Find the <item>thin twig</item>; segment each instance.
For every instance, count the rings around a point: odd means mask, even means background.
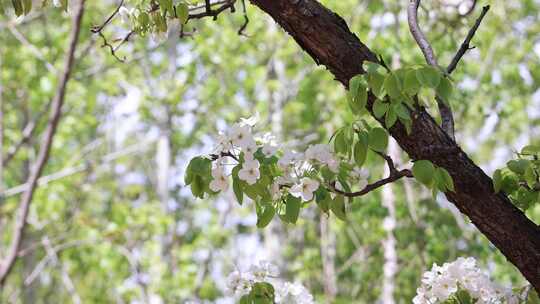
[[[439,66],[436,57],[430,44],[421,30],[418,23],[418,8],[420,4],[420,0],[410,0],[407,12],[408,12],[408,22],[410,31],[425,57],[427,63],[432,66],[438,68]],[[437,96],[436,99],[442,122],[441,128],[453,139],[455,139],[454,134],[454,122],[452,110],[450,108],[442,99]]]
[[[114,18],[118,13],[121,7],[123,6],[124,0],[121,0],[119,4],[115,10],[102,24],[98,26],[94,26],[91,30],[93,33],[100,33]]]
[[[490,7],[489,5],[483,7],[480,15],[477,19],[473,27],[469,31],[464,41],[461,45],[458,51],[453,58],[451,62],[448,66],[446,70],[449,75],[454,71],[458,64],[461,59],[468,50],[473,49],[469,45],[487,12],[489,11]]]
[[[241,0],[242,7],[244,18],[244,22],[238,31],[238,35],[244,36],[248,36],[245,34],[244,33],[245,29],[246,29],[249,22],[249,17],[248,19],[247,11],[246,7],[245,0]]]
[[[365,195],[370,192],[382,186],[396,181],[404,177],[409,177],[409,178],[413,177],[411,170],[407,169],[403,169],[394,174],[392,174],[388,177],[367,185],[362,190],[355,192],[347,192],[340,190],[335,187],[335,182],[330,185],[329,190],[338,194],[343,195],[347,197],[356,197]]]
[[[12,240],[6,257],[2,262],[0,269],[0,287],[4,284],[6,279],[14,266],[23,237],[30,206],[38,180],[48,159],[53,140],[62,112],[62,107],[64,102],[67,84],[70,78],[74,62],[75,52],[80,32],[82,18],[84,10],[84,0],[80,0],[79,4],[75,12],[73,19],[73,27],[70,34],[69,47],[66,56],[66,60],[56,93],[51,106],[51,115],[43,138],[43,142],[39,150],[37,160],[28,179],[28,187],[21,197],[19,215],[15,220],[15,225],[13,232]]]

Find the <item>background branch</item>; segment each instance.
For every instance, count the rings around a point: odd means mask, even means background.
[[[6,258],[2,262],[0,269],[0,286],[4,284],[7,277],[11,271],[16,260],[23,237],[30,206],[38,180],[48,159],[53,140],[61,115],[65,97],[66,88],[74,63],[74,58],[76,46],[78,41],[84,8],[84,0],[80,0],[78,6],[74,12],[73,21],[73,27],[70,34],[69,44],[64,67],[55,96],[51,105],[52,111],[38,155],[36,162],[33,167],[30,175],[28,179],[28,187],[21,197],[19,214],[15,220],[15,224],[11,241]]]

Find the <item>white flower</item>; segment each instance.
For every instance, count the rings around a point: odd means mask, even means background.
[[[278,148],[276,145],[270,144],[268,143],[263,146],[262,151],[265,156],[269,157],[273,156],[277,152]]]
[[[287,151],[278,161],[278,166],[282,169],[284,169],[290,165],[291,163],[299,161],[302,157],[302,155],[301,154],[294,151]]]
[[[248,145],[254,140],[249,126],[245,125],[235,124],[230,128],[229,133],[229,137],[234,145],[239,147],[244,148]]]
[[[281,193],[280,190],[280,186],[278,182],[273,182],[270,189],[271,196],[274,201],[278,199],[279,198]]]
[[[263,282],[272,277],[276,277],[279,273],[277,266],[269,262],[265,261],[260,261],[258,265],[252,265],[250,268],[250,273],[253,278],[256,282]]]
[[[257,111],[254,115],[248,118],[240,118],[241,122],[240,121],[240,125],[244,126],[248,126],[253,127],[260,119],[260,115]]]
[[[256,142],[255,141],[252,137],[251,139],[245,141],[244,145],[242,148],[242,149],[244,153],[244,158],[247,160],[253,160],[254,158],[254,153],[256,152],[257,148]]]
[[[301,179],[300,183],[293,186],[290,190],[291,195],[295,196],[296,197],[301,197],[303,201],[309,201],[313,199],[313,194],[318,188],[320,184],[318,181],[310,178],[305,177]]]
[[[256,183],[260,176],[259,168],[260,166],[259,162],[256,160],[246,160],[243,165],[241,170],[239,170],[238,175],[240,179],[245,181],[250,185],[252,185]]]
[[[213,180],[211,181],[209,186],[211,190],[216,192],[221,191],[227,191],[229,186],[228,180],[226,176],[224,175],[223,170],[221,166],[218,166],[212,170],[212,174]]]
[[[53,6],[57,7],[61,7],[62,5],[60,0],[53,0]]]
[[[122,5],[119,9],[118,13],[121,19],[122,23],[128,23],[133,12],[133,10],[130,10],[123,6]]]
[[[339,171],[339,161],[334,158],[332,158],[326,162],[326,164],[331,171],[335,173],[338,173]]]
[[[435,297],[437,297],[439,300],[444,301],[449,298],[449,296],[456,292],[457,290],[457,284],[456,280],[453,279],[446,276],[439,276],[435,281],[431,291]]]
[[[218,154],[224,152],[228,152],[232,150],[232,144],[230,139],[227,135],[220,131],[217,137],[217,145],[216,149],[215,149]]]
[[[240,297],[244,295],[249,293],[251,288],[251,284],[249,280],[245,278],[243,274],[237,271],[233,271],[227,278],[227,286],[231,293],[238,297]]]
[[[314,159],[322,163],[326,163],[331,159],[333,158],[333,154],[331,153],[330,146],[325,144],[315,144],[317,145],[312,145],[306,150],[305,155],[306,160],[309,160]]]
[[[314,302],[313,296],[309,292],[303,285],[299,283],[294,283],[286,282],[276,287],[276,303],[291,304],[313,304]]]

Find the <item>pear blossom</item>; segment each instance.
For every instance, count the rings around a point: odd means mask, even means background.
[[[209,186],[211,190],[216,192],[221,191],[227,191],[229,187],[228,179],[225,175],[221,166],[218,166],[212,170],[212,174],[213,180],[211,181]]]
[[[258,179],[260,178],[260,174],[259,170],[260,164],[257,160],[253,159],[255,160],[246,160],[241,168],[238,173],[238,177],[242,180],[246,181],[249,185],[251,185],[255,184]]]
[[[302,178],[299,184],[295,184],[290,190],[291,195],[302,198],[303,201],[309,201],[313,199],[314,192],[319,188],[320,183],[316,180],[309,178],[305,177],[303,178]]]
[[[230,128],[229,133],[229,137],[234,145],[243,148],[252,143],[253,139],[253,137],[251,133],[250,127],[246,125],[235,124]]]
[[[267,157],[271,157],[271,156],[275,155],[278,149],[278,146],[276,145],[270,144],[268,143],[264,145],[262,149],[263,154]]]
[[[228,288],[235,296],[240,297],[244,295],[248,294],[251,288],[251,282],[247,279],[245,275],[238,271],[233,271],[227,278],[227,286]]]
[[[474,303],[515,303],[519,300],[512,294],[511,290],[502,288],[491,281],[488,276],[477,267],[474,258],[464,258],[460,257],[456,261],[449,263],[445,263],[441,266],[434,264],[431,270],[423,274],[422,280],[422,284],[417,290],[417,294],[413,300],[413,304],[434,303],[441,303],[452,297],[458,290],[464,290],[475,300]]]
[[[284,169],[290,165],[291,163],[299,161],[302,157],[302,154],[299,153],[294,151],[287,151],[278,161],[278,166],[282,169]]]
[[[53,0],[53,6],[57,7],[61,7],[62,5],[60,0]]]
[[[131,15],[133,15],[134,11],[134,9],[128,10],[125,6],[121,6],[118,11],[118,13],[121,19],[122,23],[128,23],[130,19]]]
[[[257,148],[256,142],[255,141],[252,137],[251,139],[245,141],[244,145],[242,148],[242,149],[244,153],[244,158],[247,160],[253,160],[254,158],[254,153],[256,152]]]
[[[262,282],[266,280],[267,278],[272,277],[276,277],[279,273],[277,266],[269,262],[265,261],[260,261],[258,265],[252,265],[250,268],[250,273],[253,279],[257,282]]]

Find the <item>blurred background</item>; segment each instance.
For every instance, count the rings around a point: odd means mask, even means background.
[[[433,200],[430,191],[407,179],[355,200],[350,206],[348,223],[320,213],[315,206],[304,209],[297,225],[288,225],[276,220],[266,229],[257,229],[253,203],[237,204],[232,192],[203,200],[194,198],[183,182],[184,171],[191,157],[211,152],[217,133],[240,119],[260,112],[259,128],[273,132],[278,139],[302,150],[309,144],[327,141],[335,129],[354,119],[347,106],[344,88],[323,67],[319,67],[269,17],[247,3],[249,22],[242,35],[237,34],[245,20],[238,4],[237,13],[222,13],[215,22],[211,18],[190,21],[182,38],[174,26],[163,37],[135,35],[116,52],[117,60],[90,29],[101,23],[118,7],[119,0],[88,1],[78,48],[74,73],[69,83],[63,117],[47,164],[31,207],[26,234],[15,268],[0,293],[1,303],[235,303],[226,291],[225,277],[236,268],[244,269],[262,259],[278,264],[283,278],[303,283],[320,303],[410,303],[425,269],[462,256],[472,256],[501,283],[518,287],[527,284],[519,273],[442,195]],[[452,101],[456,122],[456,138],[464,150],[489,174],[513,157],[513,152],[530,143],[540,143],[540,0],[479,1],[463,0],[423,1],[419,19],[442,65],[447,65],[485,4],[492,7],[473,41],[475,48],[467,53],[453,76],[459,90]],[[50,5],[35,9],[23,18],[16,18],[7,1],[0,1],[4,11],[0,16],[0,92],[3,142],[0,187],[0,255],[5,255],[23,185],[35,160],[48,115],[48,109],[61,70],[71,24],[69,14]],[[393,66],[423,62],[423,57],[411,37],[406,22],[406,0],[324,0],[325,5],[343,17],[358,37]],[[111,40],[124,37],[131,26],[117,17],[103,33]],[[384,164],[374,158],[368,164],[373,180],[384,174]],[[407,164],[409,158],[392,142],[388,152],[401,164]],[[540,207],[526,211],[534,222],[540,223]]]

